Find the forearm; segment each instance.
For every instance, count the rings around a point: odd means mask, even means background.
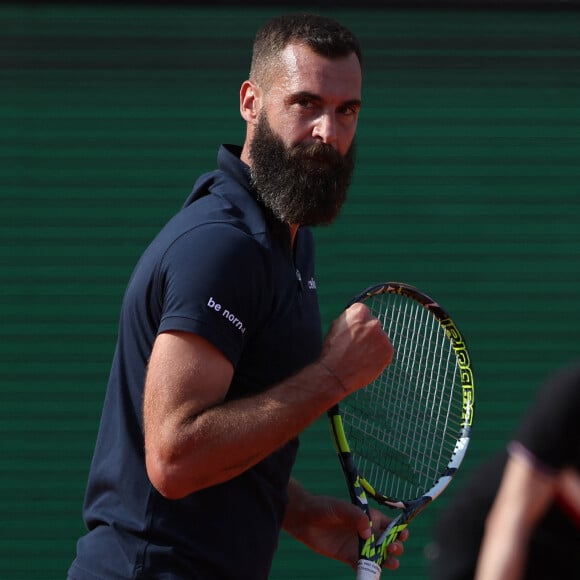
[[[503,524],[497,521],[493,523],[493,513],[490,521],[487,525],[484,541],[481,548],[475,580],[516,580],[523,578],[527,553],[527,538],[524,530],[515,530],[507,528],[508,523]]]
[[[302,532],[301,531],[307,518],[304,517],[310,512],[309,504],[313,496],[306,490],[302,486],[299,482],[292,478],[288,485],[288,503],[285,516],[283,523],[283,529],[296,538],[301,539]]]
[[[179,433],[176,443],[172,445],[170,457],[164,457],[163,471],[165,483],[159,486],[168,497],[179,498],[200,489],[226,481],[242,473],[294,438],[346,394],[340,382],[322,364],[314,363],[295,375],[259,394],[215,405],[193,416],[176,415],[173,420],[177,424],[167,425],[168,432]]]
[[[485,531],[477,567],[476,580],[517,580],[523,577],[526,564],[529,537],[537,523],[548,508],[554,493],[554,479],[536,470],[532,464],[520,457],[510,457],[507,463],[499,490],[486,522]]]

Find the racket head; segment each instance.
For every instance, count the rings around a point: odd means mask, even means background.
[[[439,304],[416,288],[403,283],[391,282],[369,287],[350,301],[349,305],[362,301],[381,322],[394,347],[393,361],[374,382],[352,394],[329,411],[334,439],[345,473],[350,470],[349,480],[358,482],[366,496],[370,496],[383,505],[417,512],[441,493],[450,482],[462,462],[470,440],[473,417],[474,385],[471,361],[464,339],[449,315]]]

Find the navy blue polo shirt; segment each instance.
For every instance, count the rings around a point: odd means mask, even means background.
[[[258,393],[314,361],[321,352],[322,334],[314,271],[314,241],[308,228],[299,229],[292,253],[288,228],[272,219],[250,192],[248,167],[239,160],[240,148],[222,145],[218,155],[218,170],[201,176],[181,211],[169,221],[143,254],[132,275],[123,301],[118,337],[85,498],[84,517],[89,532],[78,541],[77,554],[68,578],[109,580],[118,578],[266,580],[269,572],[287,502],[286,490],[299,443],[296,439],[236,478],[176,501],[163,498],[150,483],[145,469],[142,406],[146,366],[157,334],[176,329],[201,335],[223,352],[236,368],[227,399]]]

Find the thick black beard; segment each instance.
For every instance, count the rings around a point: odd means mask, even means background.
[[[259,198],[278,220],[285,223],[311,226],[328,225],[336,219],[346,199],[354,168],[355,146],[353,142],[346,155],[342,156],[331,146],[322,143],[300,144],[287,148],[280,137],[274,134],[265,115],[261,114],[250,148],[252,182]]]

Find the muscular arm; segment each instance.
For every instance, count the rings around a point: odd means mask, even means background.
[[[255,396],[224,402],[233,374],[232,366],[222,353],[200,336],[181,332],[168,332],[158,335],[150,359],[144,394],[144,429],[147,472],[153,485],[168,498],[181,498],[195,491],[233,478],[258,462],[300,433],[330,407],[349,393],[367,384],[376,377],[392,358],[392,348],[378,321],[371,317],[367,308],[358,303],[344,313],[333,325],[326,340],[320,360],[286,380]]]
[[[483,542],[479,557],[476,575],[476,580],[516,580],[523,577],[525,570],[528,540],[534,527],[544,514],[553,498],[557,487],[557,479],[535,468],[532,463],[519,456],[511,456],[507,463],[498,493],[487,520]]]

